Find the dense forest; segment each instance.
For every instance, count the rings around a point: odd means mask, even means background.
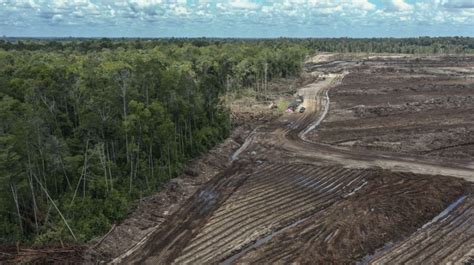
[[[132,202],[160,189],[163,183],[181,173],[187,161],[206,151],[227,137],[232,127],[229,112],[221,101],[226,92],[251,87],[262,90],[264,80],[293,77],[299,75],[304,57],[316,51],[341,52],[451,53],[474,53],[474,38],[449,38],[381,39],[296,39],[256,40],[194,39],[126,39],[60,40],[12,39],[0,40],[0,214],[0,242],[13,242],[46,243],[60,240],[65,241],[84,242],[107,231],[112,224],[124,218]]]
[[[287,42],[263,43],[218,44],[180,43],[159,43],[150,47],[146,43],[132,42],[115,47],[115,42],[105,41],[109,46],[99,48],[103,41],[79,42],[78,48],[64,49],[47,42],[42,49],[23,49],[18,42],[18,49],[0,50],[0,210],[2,218],[0,222],[0,237],[3,242],[27,241],[34,243],[43,243],[58,240],[84,242],[102,233],[126,215],[131,202],[159,189],[162,183],[181,173],[186,161],[204,152],[228,136],[231,126],[228,110],[221,103],[224,93],[244,87],[260,87],[265,72],[268,79],[294,76],[299,73],[307,50],[296,44]]]
[[[348,38],[304,39],[295,39],[283,38],[275,40],[273,39],[227,39],[205,38],[195,39],[179,38],[157,39],[82,39],[68,38],[46,39],[30,39],[6,38],[0,40],[0,49],[7,50],[23,50],[78,51],[82,52],[99,51],[105,48],[110,49],[124,48],[147,49],[168,44],[174,44],[180,46],[190,44],[196,47],[200,47],[216,45],[219,46],[229,44],[237,45],[242,44],[249,44],[271,46],[277,43],[282,44],[292,43],[312,51],[329,52],[363,52],[386,53],[429,54],[453,54],[474,53],[474,38],[468,37],[430,37],[408,38],[364,38],[360,39]]]

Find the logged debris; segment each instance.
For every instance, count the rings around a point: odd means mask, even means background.
[[[27,248],[19,246],[9,245],[0,246],[0,263],[3,264],[78,264],[84,262],[84,253],[87,247],[81,246],[63,246],[29,247]]]

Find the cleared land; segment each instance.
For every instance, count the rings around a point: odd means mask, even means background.
[[[330,91],[332,105],[330,114],[320,129],[312,132],[311,140],[341,146],[348,146],[361,149],[390,151],[439,157],[466,159],[474,157],[474,57],[439,59],[438,58],[391,60],[369,60],[346,76],[343,83]]]
[[[267,264],[295,262],[305,264],[324,263],[437,263],[450,261],[459,263],[472,261],[473,252],[474,224],[473,220],[474,172],[472,145],[472,106],[474,57],[443,57],[415,58],[398,56],[391,58],[371,58],[318,63],[314,61],[306,67],[318,79],[297,92],[306,96],[303,104],[308,110],[304,113],[286,114],[273,121],[266,121],[245,133],[249,136],[236,147],[224,150],[225,158],[220,172],[183,199],[168,216],[150,230],[145,239],[123,251],[112,261],[120,263],[171,264]]]

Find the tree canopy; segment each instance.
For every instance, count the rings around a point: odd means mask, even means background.
[[[228,110],[223,106],[221,99],[225,92],[251,86],[257,86],[262,80],[266,64],[268,79],[295,76],[300,71],[307,49],[291,42],[259,43],[233,43],[206,41],[166,41],[158,43],[99,40],[93,41],[1,43],[0,56],[0,192],[0,240],[4,242],[25,241],[40,243],[62,240],[84,242],[108,230],[112,223],[120,221],[126,215],[131,202],[160,189],[163,183],[181,173],[186,162],[211,148],[228,136],[231,126]]]

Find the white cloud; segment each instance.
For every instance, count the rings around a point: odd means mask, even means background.
[[[59,22],[63,20],[63,16],[59,14],[56,14],[52,16],[52,21],[55,22]]]
[[[144,7],[154,6],[155,5],[162,4],[162,1],[160,0],[130,0],[129,2],[132,4],[136,4],[138,6],[143,8]],[[118,2],[120,2],[119,0]]]
[[[248,9],[255,10],[260,8],[260,5],[249,1],[250,0],[233,0],[230,2],[230,6],[234,8],[243,9]]]
[[[377,7],[375,5],[371,3],[367,0],[352,0],[354,1],[349,1],[355,6],[353,7],[359,8],[363,10],[373,10]]]
[[[37,8],[40,6],[33,0],[18,0],[14,2],[13,6],[19,8]],[[5,6],[9,5],[9,1],[7,0],[6,0],[2,2]],[[10,2],[11,4],[11,1]]]
[[[387,10],[390,11],[406,12],[411,11],[413,10],[413,6],[407,3],[403,0],[386,0],[384,1],[387,7]]]
[[[233,29],[242,25],[286,28],[291,33],[302,27],[323,27],[329,29],[345,28],[349,30],[354,27],[377,27],[383,24],[388,28],[398,28],[403,29],[408,26],[425,25],[443,25],[447,27],[459,26],[467,29],[474,19],[474,0],[423,0],[408,2],[404,0],[382,0],[384,7],[379,7],[374,4],[376,0],[277,0],[273,1],[239,0],[101,0],[0,0],[0,25],[22,26],[26,28],[29,26],[70,25],[74,24],[83,26],[94,25],[105,27],[112,25],[129,29],[135,27],[152,28],[157,25],[192,25],[196,27],[225,27]]]
[[[186,7],[178,6],[174,8],[174,12],[178,15],[190,15],[192,12],[188,9]]]

